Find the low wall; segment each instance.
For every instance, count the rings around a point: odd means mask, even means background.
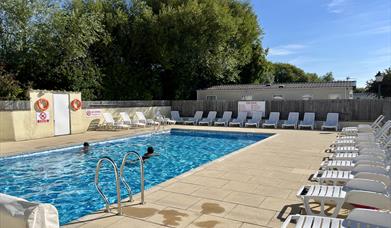
[[[77,99],[81,100],[81,94],[76,92],[46,91],[36,91],[30,91],[30,101],[0,101],[0,141],[16,141],[50,137],[54,136],[53,94],[64,93],[69,94],[69,100]],[[165,116],[169,116],[171,110],[170,101],[84,101],[82,109],[76,110],[70,109],[70,130],[72,134],[82,133],[96,128],[98,124],[103,122],[103,118],[102,113],[108,112],[112,114],[115,120],[120,119],[120,112],[127,112],[132,119],[136,111],[140,111],[144,113],[147,118],[152,118],[158,110]],[[44,98],[48,100],[50,104],[46,111],[50,117],[48,122],[42,123],[37,123],[37,109],[33,104],[40,98]],[[88,113],[95,113],[95,115],[88,115]]]

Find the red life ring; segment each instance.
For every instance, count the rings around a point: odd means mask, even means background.
[[[82,106],[82,102],[78,99],[75,99],[71,101],[71,106],[74,111],[75,111],[79,110]]]
[[[38,110],[42,112],[47,110],[49,107],[49,102],[48,100],[44,98],[42,98],[38,99],[35,103],[35,104]]]

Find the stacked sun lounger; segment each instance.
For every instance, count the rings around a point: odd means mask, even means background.
[[[320,169],[313,175],[312,180],[319,183],[302,186],[297,193],[297,197],[303,201],[305,211],[307,215],[293,215],[288,218],[282,227],[286,227],[291,220],[297,220],[296,227],[328,227],[332,222],[340,225],[335,227],[391,227],[391,216],[390,212],[382,212],[378,210],[391,210],[391,173],[390,169],[391,161],[391,121],[383,122],[384,117],[379,117],[374,123],[365,127],[365,132],[361,132],[362,127],[352,128],[348,130],[343,130],[336,140],[333,146],[330,150],[332,153],[327,159],[321,163]],[[335,218],[339,214],[340,210],[345,202],[357,208],[368,208],[366,209],[355,209],[351,211],[347,219],[343,220]],[[312,201],[320,203],[320,209],[319,213],[314,213],[310,205]],[[333,213],[328,216],[326,206],[330,204],[335,206]],[[350,140],[347,145],[344,140]],[[304,226],[307,222],[310,226]],[[334,218],[325,218],[329,216]]]

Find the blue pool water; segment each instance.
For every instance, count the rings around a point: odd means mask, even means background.
[[[242,133],[227,133],[207,131],[192,131],[171,129],[171,131],[155,134],[150,134],[91,144],[89,153],[80,153],[80,146],[41,152],[29,155],[24,155],[4,158],[0,158],[0,192],[29,200],[54,204],[59,211],[60,223],[64,224],[104,207],[104,203],[96,191],[94,184],[95,170],[98,159],[104,156],[110,156],[120,168],[123,155],[131,149],[143,154],[148,146],[153,146],[160,156],[152,157],[145,162],[145,183],[146,189],[197,167],[201,165],[268,137],[270,135]],[[113,170],[106,162],[101,170],[100,181],[103,190],[111,202],[115,202],[116,195]],[[131,180],[130,185],[134,193],[138,193],[140,189],[139,174],[139,167],[135,165],[126,170],[127,180]],[[125,187],[121,186],[123,199],[127,197]]]

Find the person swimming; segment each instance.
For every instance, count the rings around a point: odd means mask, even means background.
[[[147,148],[147,152],[142,156],[142,158],[144,161],[152,157],[153,156],[159,156],[159,154],[155,153],[154,152],[154,148],[150,146],[150,147]]]
[[[88,142],[84,142],[83,145],[82,150],[81,148],[81,152],[88,152],[89,150],[89,143]]]

